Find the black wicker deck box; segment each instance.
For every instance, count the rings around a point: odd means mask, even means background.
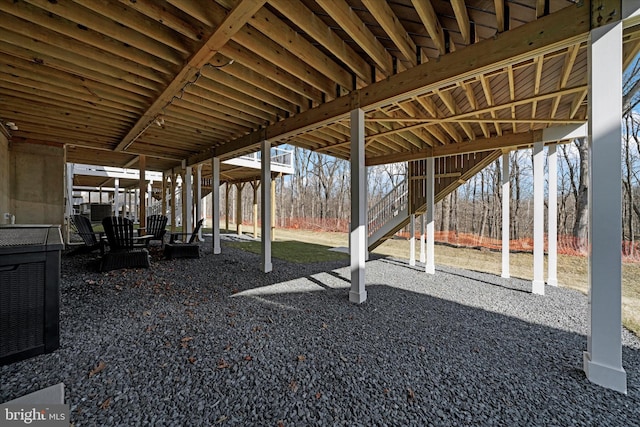
[[[12,225],[0,227],[0,366],[41,354],[55,351],[59,346],[59,291],[61,251],[64,247],[59,227],[46,225]]]

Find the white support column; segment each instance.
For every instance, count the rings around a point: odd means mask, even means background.
[[[153,206],[153,186],[152,188],[153,182],[154,181],[150,180],[147,185],[146,192],[146,204],[147,208],[146,211],[146,215],[149,216],[149,209],[150,211],[152,204]]]
[[[587,350],[584,354],[584,370],[589,380],[604,387],[626,393],[627,389],[626,374],[622,366],[621,313],[622,284],[621,251],[622,218],[621,205],[621,140],[622,134],[621,121],[622,99],[622,43],[623,25],[621,21],[592,30],[588,40],[589,78],[588,111],[590,162],[589,187],[589,279],[590,317]]]
[[[510,186],[510,167],[509,152],[505,152],[502,157],[503,164],[502,177],[502,270],[501,277],[506,278],[510,278],[510,199],[511,195]]]
[[[133,221],[135,222],[133,223],[138,222],[138,200],[139,202],[138,194],[136,189],[134,189],[133,192],[133,196],[134,216]]]
[[[146,224],[147,210],[146,212],[147,201],[145,196],[147,193],[148,188],[146,184],[146,156],[142,155],[138,156],[139,175],[139,179],[138,186],[140,194],[139,193],[140,211],[140,216],[139,227],[144,229],[148,225]]]
[[[547,284],[551,286],[558,286],[557,275],[557,185],[557,144],[551,144],[548,148],[548,269]]]
[[[67,225],[65,229],[65,241],[70,244],[70,232],[71,218],[74,213],[73,210],[73,187],[74,165],[73,163],[67,163],[66,172],[66,184],[67,202],[66,209]]]
[[[202,211],[203,213],[202,206],[202,169],[203,165],[199,163],[197,167],[196,178],[196,201],[195,205],[196,209],[196,214],[195,216],[197,222],[202,218]],[[198,241],[204,241],[202,234],[202,226],[198,232]]]
[[[425,216],[423,213],[420,217],[420,225],[421,223],[420,230],[421,228],[420,237],[420,261],[421,263],[425,263],[426,259],[426,255],[425,250],[426,252],[425,239]]]
[[[203,224],[203,228],[208,227],[209,225],[207,219],[207,210],[208,206],[207,197],[205,196],[201,198],[201,206],[202,204],[201,210],[202,218],[204,219]]]
[[[350,302],[357,303],[363,303],[367,298],[367,293],[365,287],[365,267],[367,247],[367,233],[366,178],[364,133],[364,111],[358,108],[351,111],[350,116],[351,140],[350,154],[351,200],[350,245],[351,287],[349,295]]]
[[[212,229],[213,251],[214,254],[221,254],[220,237],[220,161],[218,157],[212,157],[212,200],[211,205],[212,215],[211,213],[212,221]]]
[[[191,166],[187,166],[185,174],[185,182],[183,183],[185,196],[186,196],[184,202],[185,206],[183,206],[184,217],[182,221],[183,227],[183,232],[190,234],[193,230],[193,213],[192,209],[193,205],[193,181],[192,179],[193,175]]]
[[[124,188],[123,195],[123,215],[124,217],[129,218],[128,213],[129,212],[130,200],[129,201],[130,192],[128,188]]]
[[[411,214],[410,217],[410,252],[409,265],[414,267],[416,263],[416,259],[415,255],[416,251],[416,247],[415,242],[416,244],[415,233],[415,214]]]
[[[533,273],[532,292],[535,294],[544,295],[545,291],[544,284],[544,156],[544,142],[534,142],[533,154],[534,172],[533,170],[534,180],[534,224],[533,237],[534,241],[533,258]]]
[[[270,187],[271,175],[271,143],[267,140],[263,140],[261,146],[261,224],[262,269],[266,273],[272,271],[271,246],[271,202],[272,204]]]
[[[119,216],[119,178],[115,178],[114,181],[114,216]]]
[[[177,203],[177,175],[172,169],[171,174],[171,183],[170,187],[171,195],[171,204],[170,208],[171,224],[170,231],[175,232],[177,224],[177,211],[176,207]]]
[[[135,211],[136,207],[135,202],[135,198],[136,192],[134,187],[130,191],[129,195],[130,201],[129,200],[130,212],[130,216],[131,220],[135,222]]]
[[[435,233],[434,215],[435,172],[434,157],[426,158],[426,210],[426,226],[427,230],[426,241],[426,253],[425,272],[431,274],[435,274],[435,260],[434,251],[435,247],[434,243]]]
[[[164,171],[162,174],[161,195],[161,209],[160,213],[163,215],[167,215],[167,177]]]

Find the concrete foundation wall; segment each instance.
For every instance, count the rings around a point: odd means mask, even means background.
[[[9,146],[8,141],[4,134],[0,133],[0,225],[10,222],[4,218],[4,213],[12,213],[10,209],[10,164]]]
[[[17,224],[53,224],[62,225],[64,221],[64,177],[65,163],[64,148],[13,142],[11,146],[10,155],[10,180],[11,191],[10,212],[15,215]]]

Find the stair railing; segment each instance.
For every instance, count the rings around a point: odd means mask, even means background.
[[[369,208],[368,213],[368,236],[372,235],[394,217],[398,215],[400,211],[408,209],[408,186],[406,178],[398,184],[379,201]]]

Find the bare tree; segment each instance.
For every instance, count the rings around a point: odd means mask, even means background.
[[[589,153],[588,144],[586,138],[577,138],[572,141],[579,152],[580,166],[578,173],[578,185],[575,184],[575,179],[572,179],[575,202],[575,222],[573,230],[573,234],[577,241],[578,249],[585,252],[587,248],[588,236],[588,197],[589,187],[588,183],[589,163]]]

